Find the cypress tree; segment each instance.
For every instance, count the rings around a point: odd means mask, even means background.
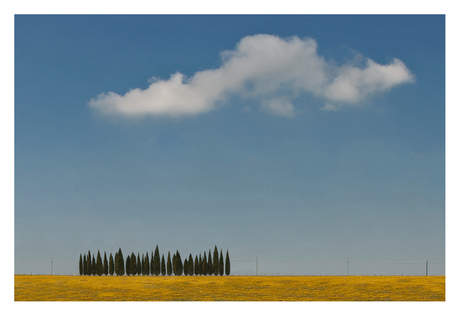
[[[161,265],[161,274],[163,277],[166,273],[166,268],[164,254],[162,254]]]
[[[199,275],[199,266],[198,257],[196,254],[195,258],[194,269],[194,273],[195,275]]]
[[[80,276],[83,275],[83,265],[82,258],[82,254],[80,254],[79,263],[79,274]]]
[[[112,254],[110,252],[109,259],[109,273],[112,277],[114,273],[114,263]]]
[[[143,275],[149,275],[150,273],[150,266],[148,252],[146,252],[143,263]]]
[[[208,263],[208,275],[212,275],[213,273],[213,263],[212,259],[211,250],[209,250]]]
[[[92,274],[91,259],[91,255],[90,251],[88,251],[87,260],[87,275],[91,275]]]
[[[96,266],[96,273],[99,277],[100,276],[103,274],[103,267],[102,260],[99,249],[97,253]]]
[[[144,254],[142,254],[141,261],[141,274],[144,275],[145,273],[145,259]]]
[[[124,260],[121,248],[120,247],[118,253],[116,253],[115,258],[115,273],[118,275],[124,275],[125,273]]]
[[[136,271],[137,275],[141,275],[142,273],[142,266],[139,253],[138,252],[137,258]]]
[[[177,274],[179,276],[183,274],[183,265],[180,254],[177,249],[176,254],[176,276]]]
[[[194,263],[193,259],[192,254],[189,254],[188,262],[189,262],[188,272],[190,276],[194,275]]]
[[[206,253],[205,251],[204,253],[202,265],[202,274],[206,276],[208,273],[208,267]]]
[[[160,273],[160,268],[161,270],[160,263],[160,258],[158,244],[155,249],[153,261],[154,261],[154,273],[157,277]]]
[[[226,255],[225,269],[225,273],[227,276],[230,275],[230,261],[228,251],[228,249]]]
[[[94,257],[94,255],[93,253],[92,260],[92,264],[91,271],[93,276],[97,274],[97,270],[96,261]]]
[[[127,256],[126,261],[126,275],[130,276],[132,274],[131,269],[131,257],[129,256]]]
[[[214,250],[213,257],[213,273],[216,277],[219,273],[219,255],[218,250],[216,245]]]
[[[188,261],[186,257],[184,260],[183,266],[184,274],[184,275],[188,275]]]
[[[154,275],[154,255],[152,250],[151,254],[150,267],[150,271],[151,275]]]
[[[114,266],[114,270],[115,274],[119,275],[118,274],[117,272],[118,270],[118,263],[119,259],[118,256],[118,252],[116,252],[115,255]]]
[[[104,256],[103,267],[103,274],[107,276],[108,274],[108,262],[105,250],[104,252]]]
[[[199,254],[198,267],[198,274],[201,275],[203,274],[202,267],[203,265],[202,260],[201,253]]]
[[[86,258],[86,254],[84,254],[83,257],[83,262],[82,260],[83,268],[83,274],[86,275],[87,275],[87,266],[86,262],[87,262]]]
[[[172,267],[170,253],[168,250],[167,263],[167,275],[170,276],[171,276],[172,272]]]
[[[224,262],[223,257],[222,250],[220,251],[219,266],[219,274],[221,277],[224,273]]]
[[[125,270],[123,256],[121,249],[121,247],[119,251],[121,253],[119,254],[120,260],[120,271],[121,275],[124,275],[125,274]]]
[[[133,275],[135,275],[137,270],[136,263],[136,257],[134,253],[132,252],[130,260],[130,273]]]
[[[176,254],[173,254],[172,261],[172,272],[175,274],[173,275],[177,275],[176,268]]]

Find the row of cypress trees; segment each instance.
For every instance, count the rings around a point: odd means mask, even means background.
[[[108,259],[105,251],[103,260],[98,249],[96,257],[88,250],[88,254],[80,254],[79,265],[79,274],[82,275],[135,275],[175,275],[225,275],[230,275],[230,259],[227,249],[225,265],[222,250],[219,253],[216,245],[213,254],[209,251],[208,257],[205,253],[194,256],[190,255],[182,261],[181,257],[178,251],[171,257],[169,250],[166,261],[164,255],[160,256],[158,244],[150,257],[148,253],[140,255],[138,252],[137,256],[133,253],[127,256],[125,261],[121,248],[116,252],[114,257],[111,252]]]

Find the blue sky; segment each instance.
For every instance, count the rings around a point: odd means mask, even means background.
[[[233,274],[255,274],[255,257],[259,259],[259,274],[345,274],[349,257],[349,274],[425,274],[425,259],[430,261],[430,274],[445,274],[445,23],[444,16],[221,16],[15,16],[15,199],[15,273],[49,273],[49,260],[53,256],[55,273],[78,273],[78,254],[100,250],[114,253],[120,246],[125,253],[150,253],[158,243],[161,253],[178,251],[184,256],[200,254],[216,245],[230,254]]]

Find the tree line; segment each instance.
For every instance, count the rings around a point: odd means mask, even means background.
[[[118,275],[155,275],[170,276],[173,274],[177,276],[183,275],[225,275],[230,275],[230,258],[227,250],[224,264],[222,249],[219,253],[216,245],[212,254],[210,249],[208,255],[204,252],[202,257],[201,253],[193,258],[192,254],[183,260],[177,250],[172,256],[168,250],[166,261],[164,254],[160,257],[159,249],[157,244],[154,252],[152,251],[150,257],[148,252],[141,255],[132,253],[124,258],[121,248],[113,256],[111,252],[108,259],[105,251],[102,259],[99,249],[95,257],[89,250],[87,254],[80,254],[79,265],[79,275]]]

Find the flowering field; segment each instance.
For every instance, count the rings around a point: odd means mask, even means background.
[[[445,276],[229,276],[225,277],[207,276],[57,276],[39,276],[15,275],[14,301],[445,301]]]

